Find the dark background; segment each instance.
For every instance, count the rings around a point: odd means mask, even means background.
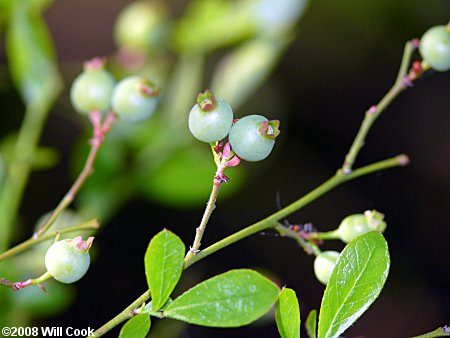
[[[261,164],[245,164],[252,174],[240,192],[226,200],[221,199],[209,225],[203,245],[207,245],[276,211],[276,191],[279,191],[283,205],[295,200],[331,176],[340,165],[360,124],[365,110],[380,99],[394,81],[405,41],[422,35],[429,26],[447,23],[450,12],[450,3],[446,1],[344,1],[320,0],[312,3],[299,24],[298,35],[271,78],[242,110],[248,113],[277,109],[282,115],[282,136],[269,160]],[[391,272],[380,298],[345,335],[349,337],[410,337],[449,323],[449,208],[449,109],[450,77],[448,73],[436,73],[426,77],[400,96],[381,117],[371,132],[356,164],[361,165],[403,153],[412,158],[409,166],[371,175],[343,185],[289,218],[292,223],[312,222],[320,230],[332,230],[345,215],[374,208],[385,213],[388,226],[385,235],[390,246]],[[79,282],[76,301],[68,311],[43,323],[50,326],[98,327],[118,313],[146,289],[142,258],[151,237],[165,226],[175,232],[188,244],[193,240],[193,227],[200,219],[203,210],[177,210],[144,200],[137,199],[129,202],[97,237],[98,255],[88,274]],[[319,309],[323,286],[316,281],[312,272],[313,257],[308,257],[292,240],[266,235],[255,235],[208,258],[189,269],[183,277],[183,290],[196,282],[233,268],[255,267],[296,291],[300,300],[303,322],[311,309]],[[56,44],[61,64],[78,64],[94,55],[107,55],[114,51],[111,29],[116,15],[128,1],[83,1],[68,0],[55,2],[46,16]],[[25,220],[32,223],[45,211],[55,206],[70,184],[67,166],[72,144],[81,131],[80,124],[60,111],[57,106],[50,116],[41,143],[56,147],[62,152],[62,162],[53,170],[33,174],[22,207]],[[267,320],[245,328],[226,330],[187,326],[181,337],[278,337],[276,325]],[[8,92],[8,100],[0,105],[8,107],[0,131],[4,132],[19,128],[21,104],[14,92]],[[324,248],[341,249],[342,244],[329,243]],[[179,10],[184,2],[173,1],[170,5]],[[176,330],[175,322],[170,323],[171,329]],[[6,58],[0,53],[2,63]]]

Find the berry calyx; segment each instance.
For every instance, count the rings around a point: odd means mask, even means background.
[[[259,161],[265,159],[271,152],[275,143],[275,138],[280,134],[279,126],[280,122],[277,120],[270,121],[264,117],[259,115],[251,115],[239,119],[232,127],[229,136],[229,141],[234,152],[241,158],[248,161]]]
[[[324,251],[317,256],[314,261],[314,272],[316,277],[322,284],[326,285],[328,282],[332,272],[336,264],[336,262],[340,255],[340,253],[336,251]]]
[[[362,214],[356,214],[350,215],[344,218],[340,224],[337,230],[337,234],[343,242],[348,243],[353,240],[359,236],[371,231],[378,231],[382,233],[386,227],[386,223],[382,220],[384,219],[384,215],[374,210],[369,212],[369,210]]]
[[[216,108],[217,104],[217,101],[212,91],[208,90],[204,91],[206,92],[200,93],[198,94],[197,99],[197,103],[200,109],[205,112],[211,111]]]
[[[233,112],[231,106],[223,99],[214,95],[213,91],[207,90],[204,92],[199,94],[197,98],[197,102],[190,111],[188,121],[189,128],[192,134],[200,141],[209,143],[219,141],[225,138],[229,134],[233,121]]]
[[[90,265],[90,259],[89,250],[95,237],[89,237],[85,242],[80,235],[72,240],[65,240],[57,241],[50,246],[45,256],[45,265],[49,274],[55,279],[63,283],[69,284],[77,281],[85,275]]]
[[[106,63],[106,59],[105,58],[97,57],[92,58],[92,59],[85,62],[84,61],[83,67],[84,71],[95,70],[103,70]]]
[[[147,79],[139,76],[130,76],[120,81],[114,89],[112,96],[112,110],[121,118],[127,121],[136,122],[147,119],[153,115],[157,107],[160,90],[154,83]]]
[[[88,61],[84,64],[84,71],[76,77],[71,87],[70,96],[72,104],[77,111],[84,114],[88,114],[93,111],[106,112],[110,106],[111,97],[115,82],[115,81],[112,75],[104,69],[105,60],[101,58],[93,58],[92,60]]]
[[[443,72],[450,69],[450,27],[448,26],[441,25],[432,27],[424,33],[420,41],[419,48],[420,53],[426,66],[433,68],[434,70]]]

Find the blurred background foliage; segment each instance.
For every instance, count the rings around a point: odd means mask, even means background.
[[[449,0],[387,0],[371,1],[243,0],[99,1],[0,0],[0,114],[0,250],[29,237],[42,215],[54,208],[79,172],[87,153],[91,131],[86,119],[74,111],[69,100],[70,83],[81,70],[83,61],[94,56],[107,56],[109,69],[117,79],[136,73],[148,76],[163,89],[159,110],[151,120],[135,126],[117,122],[99,154],[94,173],[76,199],[74,209],[63,214],[55,227],[69,226],[98,216],[103,226],[94,246],[94,263],[87,276],[74,286],[48,282],[48,297],[35,287],[16,293],[0,288],[0,325],[99,327],[145,290],[143,256],[150,237],[165,226],[181,236],[186,243],[190,243],[210,190],[214,166],[208,147],[195,140],[188,132],[187,116],[198,92],[209,87],[232,104],[237,117],[257,112],[282,121],[282,136],[273,155],[264,163],[242,165],[229,171],[230,181],[222,190],[204,241],[204,246],[275,211],[277,190],[285,205],[329,177],[340,165],[366,109],[383,95],[395,78],[405,41],[420,36],[430,26],[448,22],[450,10]],[[358,163],[366,163],[404,152],[413,158],[410,167],[378,174],[347,184],[290,218],[293,223],[312,222],[319,230],[331,230],[348,214],[375,208],[385,213],[388,224],[386,236],[391,248],[392,272],[381,298],[347,335],[370,337],[406,337],[431,329],[448,321],[449,254],[448,250],[449,156],[449,73],[432,75],[402,95],[381,118],[368,139]],[[256,267],[296,291],[300,300],[303,320],[310,309],[319,308],[323,287],[313,278],[312,261],[293,242],[271,236],[255,236],[192,267],[184,276],[179,292],[201,280],[230,268]],[[268,317],[248,327],[230,330],[200,328],[166,320],[155,323],[152,337],[278,337],[274,322]],[[44,243],[0,265],[0,275],[15,281],[42,274],[43,253],[48,245]],[[341,249],[340,243],[329,243],[329,248]]]

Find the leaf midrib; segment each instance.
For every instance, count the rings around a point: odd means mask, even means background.
[[[351,292],[348,292],[344,300],[339,307],[331,321],[328,329],[324,337],[327,337],[331,330],[334,326],[333,324],[337,316],[340,312],[346,302],[350,297],[349,296]],[[353,290],[355,285],[360,279],[363,273],[367,268],[368,263],[374,252],[376,248],[372,249],[374,250],[371,250],[365,264],[364,268],[358,276],[354,283],[353,284],[351,289],[349,290]]]

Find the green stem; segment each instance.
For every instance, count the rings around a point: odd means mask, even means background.
[[[82,224],[70,227],[56,231],[53,233],[42,236],[37,238],[33,237],[4,252],[0,256],[0,262],[25,250],[39,243],[56,236],[59,234],[74,232],[87,229],[98,229],[100,226],[98,220],[94,219],[89,221]]]
[[[418,336],[412,337],[415,338],[430,338],[439,337],[450,336],[450,328],[446,326],[442,327],[440,327],[430,332]]]
[[[23,281],[15,282],[11,282],[5,278],[1,278],[0,281],[0,285],[2,285],[6,287],[11,288],[15,291],[17,291],[25,288],[29,286],[36,285],[42,289],[43,291],[47,293],[46,289],[44,287],[40,286],[41,283],[51,278],[53,278],[52,277],[48,271],[39,277],[35,279],[30,279]]]
[[[115,117],[113,113],[109,112],[103,125],[101,122],[101,113],[96,111],[92,111],[90,117],[93,125],[94,135],[91,141],[91,148],[83,169],[74,183],[55,209],[47,221],[37,232],[36,236],[40,237],[48,230],[58,217],[72,202],[75,196],[86,181],[88,177],[92,174],[96,157],[105,137],[115,120]]]
[[[196,233],[193,244],[190,249],[186,255],[185,260],[189,260],[198,253],[201,245],[201,241],[205,230],[209,220],[216,206],[217,197],[222,183],[223,182],[219,177],[223,177],[223,172],[225,167],[221,164],[218,164],[218,168],[215,176],[213,182],[213,187],[199,227],[196,228]]]
[[[217,197],[222,183],[223,183],[224,172],[226,159],[222,159],[216,152],[214,148],[216,144],[212,143],[210,144],[214,159],[217,169],[213,182],[213,187],[199,227],[196,228],[196,233],[193,244],[187,254],[185,259],[190,259],[198,253],[201,245],[201,241],[205,230],[209,220],[216,206]]]
[[[2,235],[0,237],[0,251],[6,250],[11,239],[12,231],[12,226],[15,221],[26,184],[28,180],[31,169],[30,165],[32,157],[36,150],[39,139],[47,116],[53,100],[46,102],[38,101],[27,106],[23,122],[18,135],[11,164],[8,169],[7,176],[0,195],[0,231]]]
[[[221,182],[215,179],[214,180],[213,187],[206,207],[200,224],[196,229],[196,233],[195,238],[193,244],[190,249],[185,258],[189,258],[196,255],[201,245],[201,241],[208,222],[215,208],[215,203],[221,186]]]
[[[308,234],[308,238],[312,239],[325,240],[329,240],[338,239],[340,238],[339,233],[340,232],[336,229],[331,231],[325,232],[312,232]]]
[[[51,278],[53,278],[52,277],[48,271],[41,276],[35,279],[32,279],[32,285],[40,284],[41,283]]]
[[[124,321],[134,316],[134,309],[138,308],[151,297],[150,290],[148,290],[145,292],[131,304],[119,314],[105,324],[94,332],[90,337],[99,337],[103,335]]]
[[[351,171],[357,156],[364,145],[366,137],[373,124],[380,115],[401,92],[408,87],[406,79],[409,65],[413,50],[413,46],[411,42],[407,42],[405,46],[401,64],[395,83],[377,105],[373,106],[366,111],[364,119],[349,151],[345,158],[345,160],[341,169],[344,173],[348,173]]]
[[[262,220],[239,231],[221,240],[201,251],[194,256],[186,257],[185,262],[185,268],[186,268],[215,252],[228,246],[249,236],[267,229],[273,227],[276,222],[293,213],[299,210],[342,183],[352,180],[358,177],[382,170],[398,166],[403,166],[408,163],[408,159],[406,155],[398,155],[398,156],[378,162],[372,164],[358,169],[348,174],[344,174],[340,170],[332,177],[304,196],[282,209]]]
[[[75,182],[54,210],[49,218],[45,224],[38,230],[37,235],[39,237],[43,235],[50,227],[55,221],[58,217],[72,202],[75,196],[87,178],[92,172],[93,168],[93,165],[99,149],[99,147],[92,146],[89,153],[88,158],[82,171]]]

